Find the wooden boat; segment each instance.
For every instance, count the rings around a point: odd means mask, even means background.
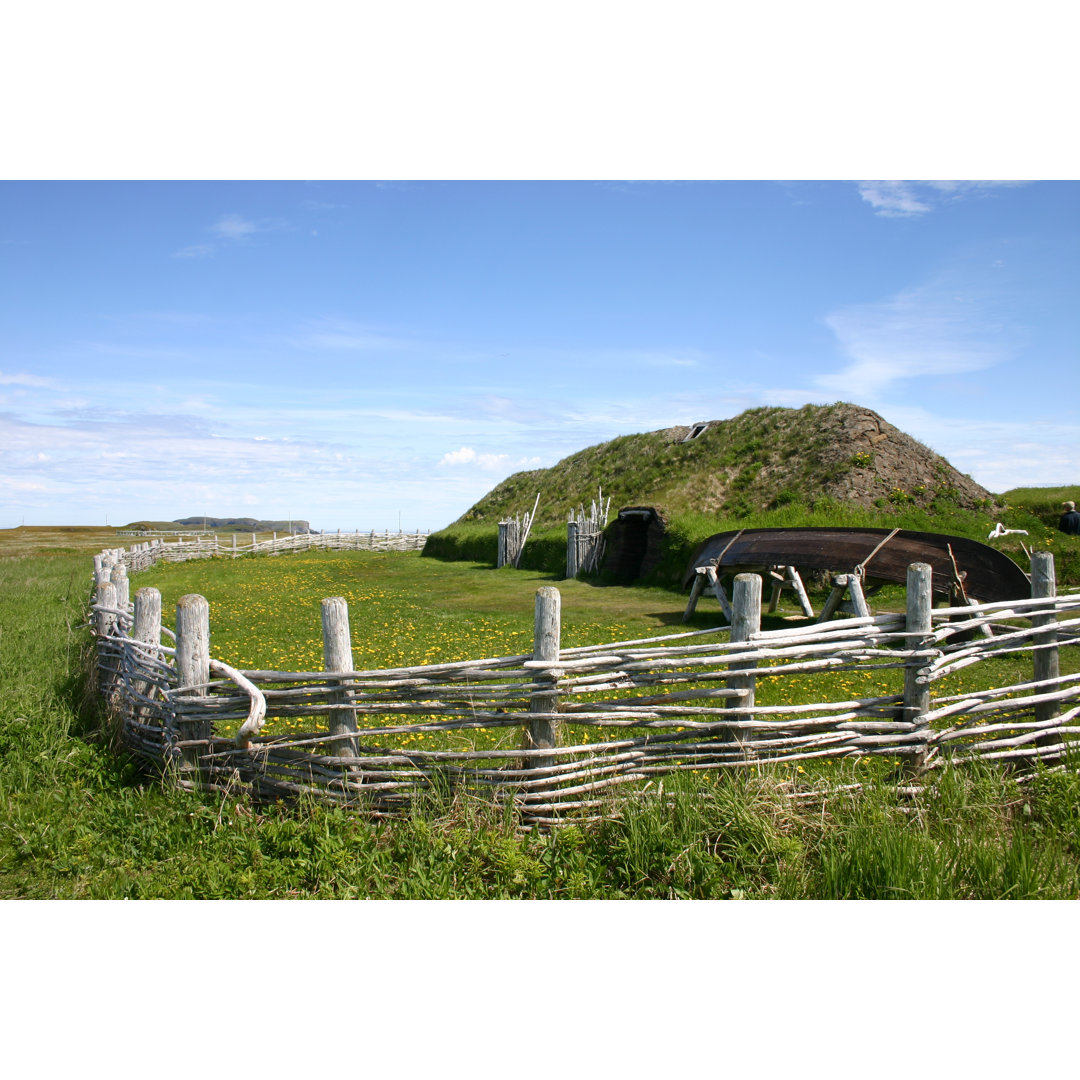
[[[1006,555],[979,542],[963,537],[913,531],[872,528],[809,527],[801,528],[748,529],[715,534],[696,549],[683,580],[684,587],[694,579],[700,567],[713,567],[718,575],[770,570],[784,567],[859,575],[864,581],[905,583],[909,563],[924,562],[932,567],[932,590],[939,595],[961,593],[970,599],[988,602],[1022,599],[1030,595],[1030,581],[1024,571]]]

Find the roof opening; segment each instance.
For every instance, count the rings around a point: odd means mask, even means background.
[[[710,425],[708,421],[693,424],[687,436],[682,440],[684,443],[694,440],[706,431]]]

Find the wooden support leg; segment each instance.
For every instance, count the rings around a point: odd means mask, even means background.
[[[775,612],[778,605],[778,603],[783,587],[783,583],[774,581],[772,585],[772,588],[768,612],[771,613]]]
[[[984,623],[978,628],[982,636],[990,638],[994,637],[993,629],[989,623]],[[968,606],[977,607],[979,601],[965,596],[964,600]]]
[[[832,590],[817,621],[821,623],[826,622],[833,614],[837,608],[846,589],[849,575],[836,575]]]
[[[691,592],[683,617],[683,623],[688,622],[695,610],[699,598],[707,583],[704,568],[698,568],[692,585]]]
[[[847,579],[848,591],[852,605],[856,614],[861,617],[870,617],[870,611],[863,594],[859,577],[854,574],[850,574]]]
[[[734,615],[732,606],[727,597],[716,571],[714,567],[706,567],[706,575],[710,585],[713,589],[723,612],[729,623],[733,622]]]
[[[809,600],[807,593],[801,578],[796,568],[790,565],[785,568],[785,574],[791,586],[796,593],[801,608],[804,614],[808,618],[814,618],[814,612]]]

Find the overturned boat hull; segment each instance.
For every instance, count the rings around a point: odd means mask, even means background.
[[[988,602],[1015,600],[1030,596],[1030,582],[1023,570],[1006,555],[975,540],[942,534],[871,528],[809,527],[802,528],[750,529],[714,534],[695,551],[683,581],[684,587],[695,577],[698,567],[713,566],[719,574],[764,571],[774,567],[792,566],[800,571],[813,570],[860,574],[868,581],[906,583],[907,567],[914,562],[928,563],[932,568],[932,590],[939,595],[948,595],[960,585],[968,598]]]

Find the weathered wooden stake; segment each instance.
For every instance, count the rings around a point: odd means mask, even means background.
[[[1031,635],[1033,644],[1044,646],[1033,653],[1033,678],[1037,683],[1058,678],[1060,674],[1059,657],[1055,627],[1057,620],[1053,613],[1032,615],[1030,620],[1032,627],[1051,627],[1046,632]],[[1056,579],[1054,557],[1051,552],[1033,552],[1031,556],[1031,598],[1050,599],[1056,598]],[[1035,719],[1040,722],[1052,719],[1058,712],[1058,704],[1054,702],[1044,702],[1035,705]],[[1053,735],[1038,739],[1040,745],[1060,742],[1060,736]],[[1059,689],[1056,685],[1045,689]]]
[[[161,641],[162,607],[161,595],[158,589],[150,587],[143,587],[136,591],[134,605],[134,623],[131,636],[137,640],[148,643],[154,646],[159,646]]]
[[[119,562],[111,568],[110,578],[116,589],[116,606],[122,610],[127,611],[129,603],[129,581],[126,567],[123,562]]]
[[[762,591],[762,578],[756,573],[746,573],[735,576],[732,592],[732,617],[729,641],[736,642],[749,642],[760,630]],[[728,675],[727,686],[732,689],[746,690],[745,697],[732,700],[731,708],[738,710],[752,708],[755,703],[756,676],[752,675]],[[734,737],[749,757],[753,753],[749,745],[754,739],[751,731],[737,731]],[[756,668],[756,661],[745,661],[729,664],[729,671],[748,671]]]
[[[161,642],[162,608],[161,594],[156,588],[144,587],[136,591],[134,602],[134,621],[131,635],[133,639],[158,647]],[[146,680],[135,680],[134,688],[139,694],[147,695],[152,684]]]
[[[355,670],[352,652],[347,601],[342,597],[324,598],[321,607],[324,660],[324,670],[328,672],[347,672]],[[332,736],[348,734],[357,730],[356,712],[348,710],[335,710],[330,714],[329,731]],[[334,740],[330,747],[330,753],[337,756],[346,757],[356,756],[357,750],[355,739]],[[335,693],[331,699],[331,704],[349,704],[353,699],[353,693],[347,689]]]
[[[105,610],[117,608],[117,592],[115,584],[109,580],[97,582],[96,597],[96,605],[101,609],[96,612],[96,631],[99,636],[107,636],[115,633],[117,617],[113,611]]]
[[[546,586],[538,589],[536,593],[534,615],[534,647],[533,660],[538,661],[555,661],[559,659],[561,635],[561,595],[556,587]],[[557,747],[557,721],[550,719],[528,720],[523,739],[523,748],[529,750]],[[558,707],[558,693],[541,691],[531,694],[530,713],[555,713]],[[555,764],[555,756],[535,755],[525,759],[523,768],[549,768]],[[544,679],[544,672],[536,671],[537,681]]]
[[[95,612],[95,630],[99,639],[96,650],[99,665],[112,648],[101,640],[116,633],[117,618],[114,613],[103,609],[117,608],[116,587],[111,581],[98,579],[95,595],[95,605],[100,609]],[[96,665],[95,670],[98,688],[101,693],[108,697],[114,681],[112,676],[100,667]],[[105,569],[102,573],[109,572]]]
[[[922,650],[931,646],[932,618],[932,567],[926,563],[914,563],[908,566],[906,582],[906,650]],[[930,703],[930,658],[911,658],[905,666],[902,719],[915,725],[928,734],[928,724],[925,719]],[[911,764],[916,769],[925,762],[925,745],[917,751]]]
[[[567,525],[566,578],[571,579],[575,578],[578,572],[578,523],[571,519]]]
[[[498,527],[497,556],[497,568],[501,568],[507,562],[507,535],[509,526],[509,522],[499,522]]]
[[[176,653],[175,658],[180,697],[198,697],[206,695],[210,677],[209,658],[209,605],[205,598],[197,594],[187,594],[178,599],[176,613]],[[178,734],[181,741],[209,741],[212,731],[210,719],[194,718],[178,718]],[[197,785],[203,780],[200,757],[200,746],[182,748],[182,771]]]

